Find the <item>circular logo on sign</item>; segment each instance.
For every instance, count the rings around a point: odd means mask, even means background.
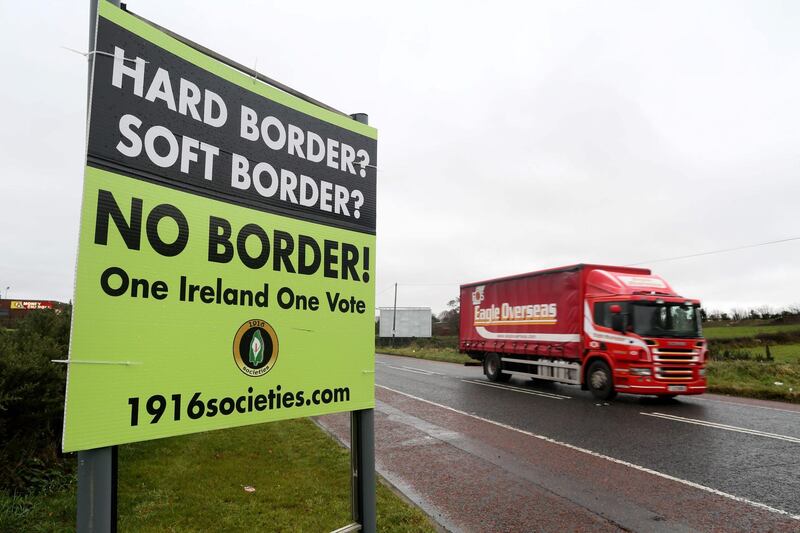
[[[233,347],[234,360],[241,371],[248,376],[257,377],[264,375],[274,366],[278,355],[278,340],[275,331],[270,324],[263,320],[254,319],[246,322],[238,329],[234,338]]]

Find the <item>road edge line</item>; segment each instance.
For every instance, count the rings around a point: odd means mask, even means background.
[[[507,386],[467,379],[461,379],[462,382],[477,385],[488,387],[495,388],[528,394],[555,400],[572,399],[571,396],[528,390],[512,386]]]

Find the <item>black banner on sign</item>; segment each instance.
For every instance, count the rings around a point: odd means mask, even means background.
[[[99,21],[96,63],[92,89],[89,164],[145,180],[243,206],[366,233],[375,234],[376,158],[377,140],[323,120],[262,96],[169,52],[102,17]]]

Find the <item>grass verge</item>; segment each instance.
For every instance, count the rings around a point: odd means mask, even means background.
[[[774,362],[734,361],[709,361],[708,366],[708,376],[709,392],[732,395],[800,403],[800,363]]]
[[[422,359],[463,364],[463,363],[474,360],[452,348],[437,348],[421,346],[413,343],[408,346],[402,347],[376,347],[376,351],[379,353],[412,357]]]
[[[300,419],[237,428],[120,446],[118,506],[120,531],[152,532],[175,531],[331,531],[350,522],[349,451],[343,449],[309,420]],[[73,479],[67,485],[41,494],[15,497],[0,494],[0,531],[27,531],[34,532],[75,531],[75,484]],[[377,487],[378,530],[393,532],[434,532],[434,528],[422,511],[404,503],[380,482]],[[245,492],[244,486],[256,487],[254,493]]]

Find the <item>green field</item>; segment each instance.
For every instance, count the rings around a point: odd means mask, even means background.
[[[759,334],[786,333],[796,333],[800,334],[800,324],[790,324],[786,325],[773,325],[751,326],[721,326],[703,327],[703,335],[709,340],[737,338],[742,337],[754,337]]]
[[[141,532],[186,531],[331,531],[350,523],[350,504],[349,451],[342,448],[308,419],[270,423],[121,446],[119,457],[119,530]],[[51,532],[75,530],[75,477],[68,477],[44,494],[14,497],[0,493],[0,531]],[[377,497],[378,527],[381,532],[435,532],[426,515],[405,503],[379,482]],[[255,492],[244,491],[245,486],[255,487]]]
[[[800,344],[790,344],[786,345],[780,345],[770,346],[770,351],[776,362],[780,362],[800,364]]]

